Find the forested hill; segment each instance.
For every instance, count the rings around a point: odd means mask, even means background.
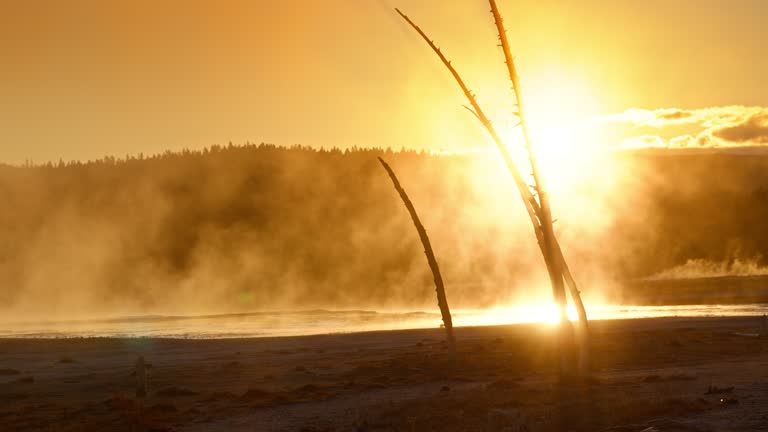
[[[298,307],[421,307],[434,303],[431,277],[413,225],[376,158],[381,155],[392,165],[414,202],[433,241],[453,303],[461,306],[481,306],[534,294],[547,297],[547,290],[530,290],[543,279],[543,267],[512,184],[493,155],[455,156],[359,149],[347,151],[248,145],[210,148],[200,152],[167,153],[160,156],[0,168],[0,199],[4,204],[0,217],[0,308],[24,316],[56,311],[185,312],[247,310]],[[655,154],[636,152],[615,155],[633,169],[626,188],[618,193],[604,230],[579,239],[572,229],[563,241],[576,272],[587,284],[617,281],[649,275],[697,259],[715,260],[752,259],[759,265],[768,250],[768,156],[726,154]]]

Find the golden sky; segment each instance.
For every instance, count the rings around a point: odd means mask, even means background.
[[[282,145],[411,147],[450,150],[472,150],[489,146],[476,122],[463,108],[462,95],[432,53],[391,9],[398,6],[435,38],[500,124],[508,101],[508,86],[487,3],[481,0],[224,0],[220,1],[74,0],[1,1],[0,11],[0,162],[94,159],[105,155],[145,154],[233,142],[268,142]],[[542,129],[571,122],[596,128],[588,136],[606,146],[624,143],[648,145],[768,144],[768,58],[763,54],[768,35],[768,3],[763,0],[579,0],[500,0],[533,121]]]

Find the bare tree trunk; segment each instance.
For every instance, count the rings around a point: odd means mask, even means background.
[[[586,311],[581,300],[580,295],[555,236],[549,200],[545,185],[539,173],[538,164],[534,147],[531,142],[528,131],[523,104],[520,81],[517,72],[501,14],[495,0],[489,0],[492,15],[494,19],[508,72],[514,94],[517,111],[512,113],[518,118],[528,156],[536,191],[538,195],[541,210],[539,216],[543,236],[544,248],[543,252],[552,284],[554,298],[560,310],[562,323],[567,323],[566,309],[567,305],[564,282],[564,277],[570,289],[570,293],[576,307],[581,325],[581,342],[587,340],[588,325]],[[580,362],[582,366],[588,363],[588,345],[580,343]],[[568,360],[561,356],[561,364]],[[564,352],[562,356],[569,355]]]
[[[492,138],[500,152],[521,196],[533,227],[552,285],[554,299],[558,306],[562,324],[558,344],[561,349],[560,369],[561,373],[569,369],[570,357],[567,347],[572,339],[573,330],[567,318],[565,286],[566,282],[577,309],[581,325],[580,352],[580,368],[582,372],[588,370],[589,364],[587,315],[580,297],[579,291],[571,274],[554,233],[553,225],[548,197],[539,173],[534,152],[528,137],[527,127],[522,114],[519,80],[514,65],[499,11],[494,0],[490,0],[492,11],[494,16],[516,98],[518,124],[522,129],[534,181],[537,198],[529,188],[516,166],[505,144],[465,83],[451,63],[431,39],[407,16],[398,9],[395,10],[421,36],[437,55],[452,75],[472,106],[466,108],[474,114]]]
[[[433,275],[435,285],[438,304],[441,314],[446,334],[449,352],[452,361],[454,361],[456,355],[455,340],[453,329],[452,319],[443,281],[437,261],[433,252],[430,240],[424,227],[420,220],[412,203],[390,166],[379,156],[379,161],[388,174],[393,184],[409,213],[421,240],[428,263]]]
[[[470,103],[471,108],[468,108],[480,122],[489,134],[499,150],[511,175],[517,187],[538,239],[541,244],[543,238],[539,238],[540,230],[537,214],[539,211],[539,204],[533,196],[526,183],[516,166],[504,142],[495,129],[492,123],[485,114],[473,94],[468,88],[463,80],[451,63],[443,54],[442,52],[428,36],[407,16],[398,9],[396,9],[403,19],[407,21],[420,35],[434,51],[452,75]]]
[[[556,243],[557,251],[558,255],[562,261],[562,268],[564,278],[568,287],[578,315],[579,321],[579,330],[578,334],[579,340],[579,360],[578,365],[580,374],[583,376],[589,375],[591,371],[591,347],[589,325],[585,307],[580,296],[580,292],[561,251],[559,244]]]

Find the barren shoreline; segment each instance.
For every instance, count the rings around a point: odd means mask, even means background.
[[[122,339],[0,339],[0,430],[127,430],[231,430],[284,431],[506,430],[524,424],[532,431],[640,431],[652,426],[659,430],[741,431],[768,430],[768,338],[759,336],[762,323],[759,317],[726,318],[658,318],[593,322],[594,377],[589,383],[558,385],[554,373],[550,326],[535,324],[456,328],[460,362],[454,374],[447,370],[441,329],[402,330],[344,334],[244,339],[189,340],[144,338]],[[147,399],[135,398],[134,363],[140,354],[151,364]],[[710,386],[718,391],[706,395]]]

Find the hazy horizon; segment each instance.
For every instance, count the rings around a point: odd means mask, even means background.
[[[322,151],[307,147],[288,148],[271,145],[228,146],[136,158],[44,165],[31,168],[0,166],[0,197],[13,211],[0,215],[0,294],[6,319],[44,317],[65,319],[137,314],[206,314],[271,309],[434,309],[434,288],[412,225],[375,159],[381,154],[396,169],[419,211],[435,246],[452,305],[457,308],[488,308],[527,305],[536,309],[550,300],[545,271],[509,176],[494,152],[449,155],[369,149]],[[575,268],[589,307],[619,302],[628,295],[626,281],[641,278],[655,280],[767,273],[768,240],[753,221],[761,220],[768,206],[751,202],[768,191],[768,151],[743,153],[744,149],[669,152],[652,150],[614,152],[594,163],[623,173],[607,183],[594,176],[575,176],[551,189],[559,239]],[[679,208],[710,214],[709,218],[690,219]],[[653,301],[652,293],[631,301]],[[728,201],[730,210],[718,208]]]
[[[484,2],[452,3],[424,0],[250,2],[229,0],[222,3],[76,0],[65,4],[48,0],[4,5],[0,15],[0,55],[9,61],[0,74],[0,165],[45,169],[1,172],[0,192],[14,212],[4,216],[0,234],[0,294],[14,301],[18,312],[46,314],[45,304],[130,304],[133,309],[206,307],[227,312],[237,304],[314,305],[419,304],[430,300],[430,280],[410,227],[373,158],[388,148],[408,150],[388,153],[427,220],[457,304],[484,307],[521,300],[514,293],[527,285],[537,301],[548,301],[546,274],[513,184],[492,142],[463,107],[462,95],[438,61],[393,10],[397,5],[424,28],[467,80],[526,180],[533,184],[521,129],[513,127],[513,99],[492,19]],[[531,144],[552,203],[553,229],[592,302],[602,300],[627,278],[664,278],[674,274],[762,274],[765,254],[755,225],[763,215],[765,153],[768,148],[768,60],[753,54],[760,51],[768,5],[752,0],[724,7],[717,0],[582,2],[526,1],[501,3],[521,86]],[[696,211],[708,211],[707,221],[685,216]],[[376,254],[365,260],[368,241]]]
[[[79,0],[65,3],[48,1],[3,4],[0,16],[0,53],[5,66],[0,72],[0,162],[14,163],[96,159],[104,156],[198,149],[218,143],[255,141],[318,147],[404,147],[430,150],[473,151],[489,147],[486,136],[461,107],[461,96],[443,70],[392,10],[397,5],[416,19],[445,50],[500,125],[509,106],[506,79],[486,5],[481,2],[449,3],[432,0],[329,1],[291,0],[277,3],[228,0],[213,7],[204,2],[93,1]],[[575,5],[550,0],[502,2],[513,50],[517,58],[534,132],[540,146],[563,150],[573,147],[750,145],[765,144],[768,60],[757,54],[766,35],[767,5],[758,0],[724,4],[716,0],[584,2]]]

